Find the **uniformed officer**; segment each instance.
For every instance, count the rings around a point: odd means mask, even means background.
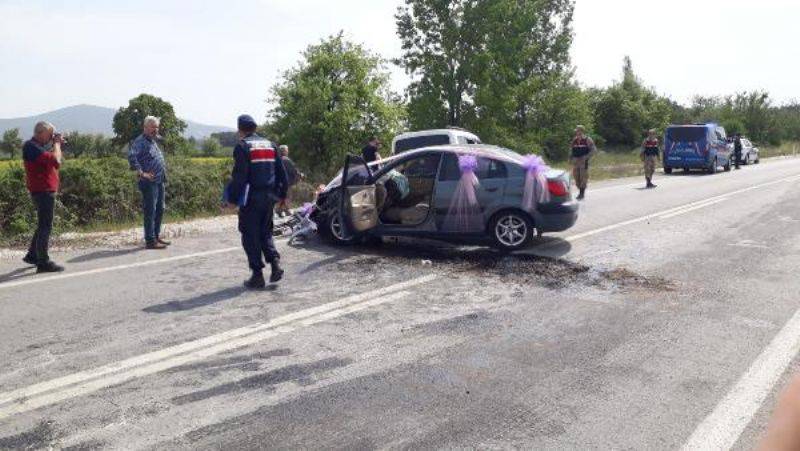
[[[660,153],[659,146],[659,141],[656,135],[656,131],[652,129],[648,131],[648,136],[643,142],[640,156],[644,164],[644,170],[646,181],[646,188],[654,188],[658,185],[653,184],[652,180]]]
[[[740,169],[740,164],[742,156],[742,152],[743,148],[742,149],[741,133],[736,133],[734,140],[734,157],[735,169]]]
[[[589,161],[596,150],[595,144],[591,138],[585,135],[585,128],[579,124],[576,128],[575,137],[572,142],[571,156],[570,158],[573,168],[573,177],[579,190],[578,200],[584,199],[589,177]]]
[[[251,278],[245,282],[245,287],[253,289],[264,288],[266,284],[262,271],[265,265],[264,260],[271,265],[270,283],[278,282],[282,277],[284,272],[280,265],[280,257],[273,240],[273,212],[275,203],[282,201],[287,197],[288,183],[287,178],[277,146],[272,142],[255,134],[257,124],[250,115],[241,115],[238,119],[238,131],[240,139],[233,151],[234,163],[231,181],[228,188],[228,202],[239,207],[239,228],[242,238],[242,242],[252,274]]]

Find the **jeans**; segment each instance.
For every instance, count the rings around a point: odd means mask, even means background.
[[[37,229],[32,239],[28,252],[28,256],[33,258],[39,266],[49,262],[48,248],[49,246],[49,238],[52,230],[54,214],[55,197],[55,193],[49,192],[43,192],[41,193],[32,193],[32,197],[37,209]]]
[[[165,195],[164,192],[164,184],[145,180],[139,180],[139,188],[142,194],[142,200],[144,223],[144,235],[146,243],[153,243],[160,237],[162,220],[163,216]]]
[[[280,256],[275,246],[273,238],[273,220],[274,200],[269,196],[268,192],[259,190],[250,192],[247,204],[239,210],[239,230],[241,234],[242,244],[248,259],[249,267],[254,271],[261,271],[264,266],[262,255],[268,264],[278,260]]]

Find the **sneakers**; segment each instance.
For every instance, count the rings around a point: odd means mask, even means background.
[[[156,241],[156,242],[166,246],[168,246],[172,244],[171,241],[165,240],[161,238],[158,238]]]
[[[146,242],[146,249],[157,250],[163,250],[167,248],[167,245],[164,244],[158,241],[154,241],[150,242]]]
[[[37,265],[37,273],[51,273],[60,272],[64,271],[64,267],[61,266],[49,260],[46,264]]]
[[[266,284],[262,271],[254,271],[249,279],[244,282],[244,286],[249,289],[261,289],[265,288]]]
[[[269,279],[270,283],[275,283],[281,280],[284,274],[284,270],[280,266],[279,260],[276,260],[270,263],[271,267],[271,275]]]

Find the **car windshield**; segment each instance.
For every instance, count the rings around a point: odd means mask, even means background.
[[[679,127],[669,128],[667,131],[667,136],[671,141],[686,142],[694,142],[704,140],[706,136],[706,127],[699,127],[693,126],[691,127]]]

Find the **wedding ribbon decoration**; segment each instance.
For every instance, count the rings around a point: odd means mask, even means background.
[[[453,196],[445,223],[445,228],[452,231],[465,232],[480,232],[483,228],[483,221],[481,209],[477,199],[477,189],[480,185],[479,181],[475,173],[478,167],[478,161],[475,155],[458,155],[458,165],[461,172],[461,176]]]
[[[522,165],[526,172],[522,206],[527,210],[533,210],[537,203],[545,203],[549,201],[550,196],[547,187],[547,179],[545,175],[550,168],[547,166],[542,158],[536,155],[528,155],[523,158]]]

